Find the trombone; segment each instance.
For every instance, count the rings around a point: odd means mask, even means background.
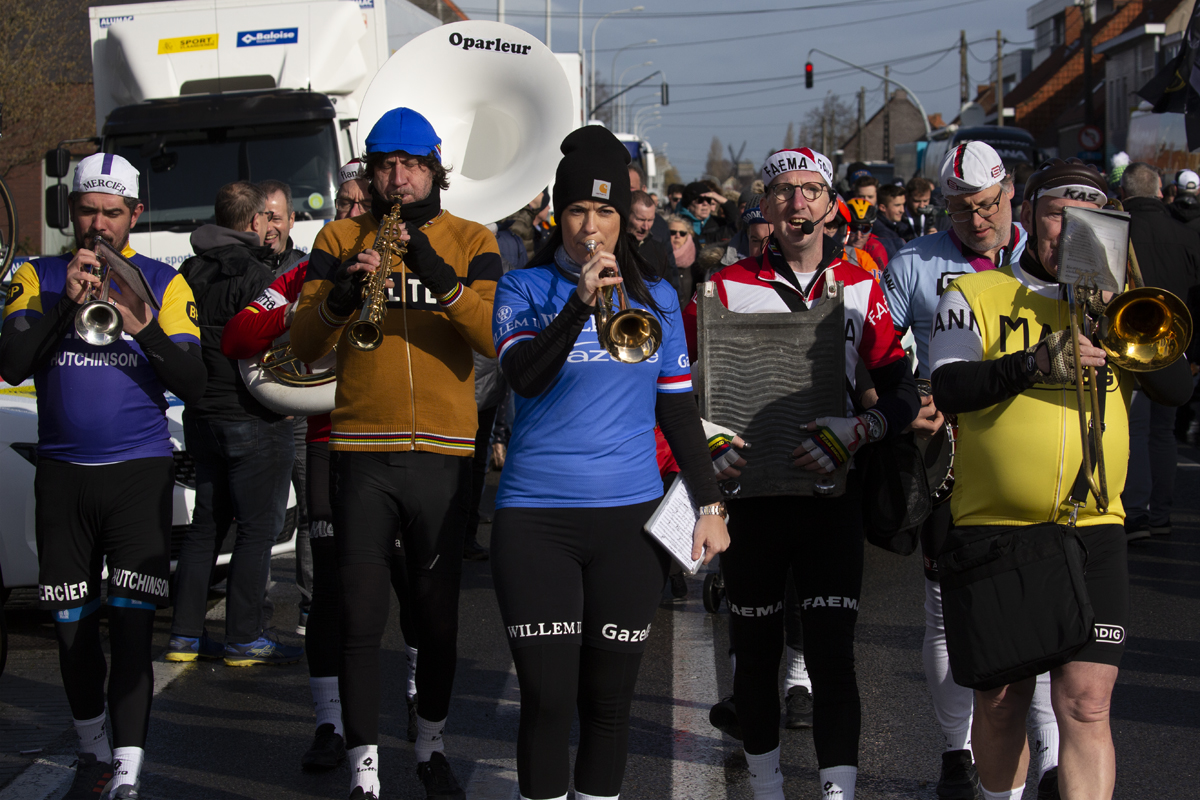
[[[616,360],[623,363],[639,363],[653,356],[661,344],[663,336],[660,324],[653,314],[641,309],[630,307],[623,286],[619,285],[601,287],[594,314],[598,342]],[[603,278],[616,277],[618,272],[607,266],[599,275]],[[589,239],[584,243],[590,255],[596,252],[599,244]]]
[[[1187,306],[1174,293],[1146,285],[1131,241],[1127,259],[1130,289],[1113,297],[1095,326],[1101,338],[1097,343],[1105,352],[1110,362],[1130,372],[1147,372],[1165,368],[1182,357],[1192,337],[1193,321]],[[1098,291],[1094,284],[1087,285],[1082,277],[1068,291],[1077,402],[1083,453],[1083,468],[1100,512],[1108,511],[1109,501],[1102,442],[1103,428],[1099,392],[1107,389],[1098,387],[1096,367],[1087,367],[1089,398],[1085,398],[1079,341],[1080,332],[1086,328],[1087,305],[1079,300],[1086,291]],[[1091,447],[1095,448],[1095,477],[1093,471]],[[1089,404],[1092,417],[1090,423],[1087,417]],[[1110,201],[1121,211],[1120,202]]]

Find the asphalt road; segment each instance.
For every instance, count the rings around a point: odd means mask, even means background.
[[[1173,533],[1130,548],[1133,617],[1113,709],[1120,798],[1200,798],[1200,477],[1200,452],[1182,449]],[[177,668],[156,664],[158,684],[167,684],[155,698],[142,796],[153,799],[344,798],[349,790],[348,770],[315,776],[300,772],[299,761],[312,736],[307,670],[301,665],[236,669],[206,664]],[[701,608],[699,575],[685,604],[664,602],[657,613],[638,685],[623,798],[752,798],[739,747],[707,725],[708,705],[730,692],[726,614],[710,615]],[[923,586],[918,557],[902,558],[868,547],[857,639],[857,661],[864,713],[857,798],[934,798],[941,742],[922,674]],[[519,697],[493,593],[489,564],[465,563],[461,609],[460,655],[446,738],[447,755],[472,800],[515,799],[514,763]],[[75,743],[61,692],[51,627],[18,593],[6,608],[14,648],[8,671],[0,681],[0,788],[0,800],[59,798]],[[394,599],[382,655],[385,684],[381,709],[383,797],[423,799],[405,729],[403,650]],[[783,763],[788,797],[818,797],[817,775],[810,731],[783,731]],[[277,625],[291,626],[296,598],[291,559],[275,560]],[[170,612],[159,612],[155,646],[165,648]],[[223,608],[215,596],[212,618],[220,619]]]

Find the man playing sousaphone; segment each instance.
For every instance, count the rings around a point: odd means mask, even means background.
[[[337,344],[338,390],[329,439],[333,519],[342,584],[342,656],[339,681],[354,800],[378,797],[379,646],[387,618],[393,541],[400,537],[406,557],[421,653],[416,679],[418,704],[416,752],[419,776],[430,797],[463,797],[443,752],[442,732],[447,715],[455,668],[459,586],[466,507],[464,498],[477,424],[471,350],[495,357],[491,336],[492,299],[502,266],[495,238],[483,227],[443,211],[439,193],[449,185],[440,150],[441,140],[423,115],[403,107],[384,113],[366,139],[366,173],[371,185],[371,213],[330,223],[317,236],[291,332],[292,349],[304,362],[313,363]],[[364,301],[359,281],[381,265],[379,251],[406,248],[403,260],[392,259],[394,289],[388,294],[377,349],[361,350],[342,335]],[[397,205],[403,225],[392,242],[376,242],[381,220]]]
[[[779,696],[777,674],[784,641],[784,595],[789,567],[800,599],[806,663],[812,680],[814,738],[824,799],[852,800],[856,781],[861,710],[854,665],[854,630],[862,578],[864,537],[861,486],[852,469],[845,492],[839,497],[776,496],[729,500],[731,547],[721,560],[731,618],[731,637],[736,657],[734,694],[755,800],[783,800],[783,777],[779,769]],[[829,474],[850,460],[861,446],[907,429],[919,410],[918,392],[878,284],[863,269],[834,256],[842,247],[823,233],[838,211],[831,164],[822,154],[803,148],[779,151],[768,158],[761,172],[767,190],[760,210],[774,231],[762,254],[748,257],[712,276],[721,301],[730,311],[746,313],[806,312],[817,303],[831,280],[844,284],[845,376],[834,379],[853,386],[859,361],[867,368],[879,397],[871,410],[852,409],[847,398],[847,416],[818,418],[807,426],[814,435],[793,453],[794,467]],[[696,304],[693,300],[684,315],[694,353]]]
[[[1098,209],[1106,204],[1106,184],[1099,172],[1077,160],[1054,160],[1044,166],[1026,182],[1020,220],[1029,240],[1020,258],[997,268],[959,277],[943,292],[933,323],[929,354],[935,403],[943,412],[957,415],[959,428],[951,509],[954,523],[939,560],[948,649],[956,682],[976,687],[972,745],[984,798],[1020,798],[1030,758],[1025,723],[1038,673],[1050,668],[1053,704],[1059,727],[1058,791],[1063,798],[1097,800],[1113,796],[1115,761],[1108,711],[1128,624],[1128,574],[1121,494],[1128,455],[1128,408],[1135,381],[1155,402],[1177,407],[1191,396],[1190,374],[1183,359],[1156,371],[1132,372],[1115,365],[1093,341],[1089,324],[1076,339],[1070,329],[1066,293],[1074,289],[1058,283],[1064,211],[1072,207]],[[1104,433],[1093,457],[1106,461],[1109,503],[1089,495],[1076,392],[1076,361],[1082,369],[1095,368],[1099,376],[1087,382],[1102,389],[1101,419],[1088,424]],[[1095,321],[1103,311],[1108,298],[1094,291],[1085,300]]]

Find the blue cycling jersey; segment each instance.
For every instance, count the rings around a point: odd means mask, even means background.
[[[599,345],[593,317],[586,322],[560,372],[542,393],[530,399],[514,395],[516,416],[495,507],[607,507],[629,505],[655,499],[662,495],[654,435],[656,393],[691,393],[690,365],[676,292],[665,280],[649,284],[651,295],[659,306],[664,341],[654,356],[636,365],[617,362]],[[497,286],[494,304],[493,334],[500,362],[515,344],[535,338],[563,308],[576,288],[576,281],[552,263],[506,273]],[[631,299],[629,305],[644,308]]]

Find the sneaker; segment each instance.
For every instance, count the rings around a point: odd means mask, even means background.
[[[417,774],[425,788],[427,800],[465,800],[465,793],[459,785],[453,774],[449,763],[442,752],[433,752],[429,761],[417,764]]]
[[[72,784],[62,800],[100,800],[113,776],[112,765],[106,762],[100,762],[94,754],[80,752],[74,764],[76,771]]]
[[[1131,527],[1127,526],[1126,531],[1127,543],[1131,543],[1142,540],[1149,539],[1152,534],[1148,525],[1142,524]]]
[[[709,720],[712,725],[726,735],[736,740],[741,741],[743,737],[733,697],[731,696],[721,700],[710,709]]]
[[[378,800],[378,796],[374,793],[365,791],[362,787],[355,787],[352,791],[349,797],[349,800]]]
[[[687,597],[688,589],[686,579],[683,573],[677,573],[670,576],[670,582],[672,598],[676,602],[681,602]]]
[[[785,700],[786,716],[785,727],[789,729],[804,729],[813,727],[813,700],[810,690],[803,686],[794,686],[789,690]]]
[[[140,797],[139,788],[140,790],[140,782],[136,782],[132,785],[128,784],[123,784],[115,788],[112,792],[105,796],[105,800],[138,800]]]
[[[1172,527],[1170,523],[1163,525],[1152,525],[1148,528],[1151,535],[1170,535],[1172,532]]]
[[[1038,787],[1037,800],[1059,800],[1060,796],[1058,787],[1057,774],[1058,767],[1056,766],[1046,771],[1039,782]]]
[[[241,667],[262,664],[284,665],[294,663],[300,660],[304,653],[304,648],[285,644],[262,635],[255,641],[245,644],[226,644],[224,651],[224,663],[228,666]]]
[[[944,752],[942,756],[941,776],[936,787],[936,795],[939,800],[975,800],[979,795],[979,779],[973,760],[971,751],[964,749]]]
[[[326,723],[318,726],[313,743],[307,752],[302,756],[301,765],[303,770],[309,772],[320,772],[334,769],[346,759],[346,750],[343,737],[335,732],[335,726],[331,723]]]
[[[224,654],[224,646],[208,637],[207,632],[203,632],[200,637],[185,637],[171,635],[164,658],[169,662],[192,662],[198,659],[220,659]]]
[[[306,631],[309,614],[308,610],[299,610],[299,616],[298,623],[295,630],[296,636],[306,636]]]
[[[475,536],[471,536],[464,541],[463,554],[463,559],[467,561],[487,561],[489,558],[489,550],[478,543]]]
[[[417,696],[415,695],[410,698],[406,698],[408,717],[406,735],[409,742],[415,743],[418,735],[417,720]]]

